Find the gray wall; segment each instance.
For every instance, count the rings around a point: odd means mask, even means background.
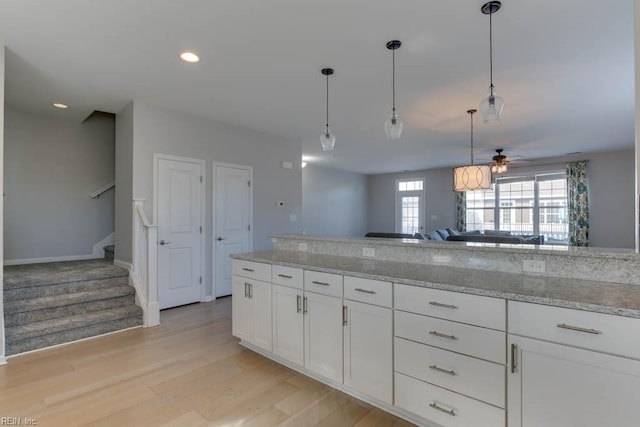
[[[302,215],[301,230],[305,230],[306,234],[321,236],[365,236],[367,223],[367,175],[342,171],[309,164],[302,171]]]
[[[134,123],[133,112],[133,103],[130,103],[116,115],[115,132],[115,176],[116,180],[115,195],[115,259],[127,263],[132,263],[132,201],[133,179],[133,127]]]
[[[604,247],[635,248],[635,225],[634,196],[635,178],[634,150],[612,151],[614,152],[587,153],[551,159],[543,159],[512,166],[509,173],[525,172],[539,170],[563,170],[565,162],[585,159],[589,160],[588,171],[590,207],[590,246]],[[394,232],[395,179],[424,177],[426,185],[426,231],[447,227],[453,227],[455,223],[455,195],[451,190],[452,185],[451,168],[392,174],[372,175],[368,177],[368,231]],[[431,219],[431,215],[437,215],[436,221]]]
[[[372,175],[368,176],[368,209],[369,213],[367,231],[388,232],[395,232],[395,184],[397,179],[424,179],[425,185],[425,232],[448,227],[455,228],[455,194],[452,190],[452,168],[440,168],[435,169],[388,174]]]
[[[7,109],[5,117],[5,155],[4,178],[5,182],[4,215],[4,260],[19,260],[92,254],[93,246],[114,231],[114,189],[110,190],[96,199],[90,199],[90,193],[114,180],[114,119],[112,115],[94,114],[82,123],[36,116]]]
[[[203,159],[207,162],[206,181],[206,225],[205,282],[207,295],[211,295],[212,259],[212,161],[253,166],[253,203],[254,221],[253,226],[254,250],[271,249],[270,233],[299,233],[299,222],[289,222],[289,215],[293,214],[300,218],[302,210],[302,188],[301,169],[297,167],[291,170],[280,167],[284,160],[299,166],[301,157],[301,143],[200,117],[187,115],[157,107],[134,102],[134,132],[133,156],[134,160],[133,183],[133,197],[146,199],[145,209],[151,221],[156,221],[153,209],[153,153],[157,153]],[[278,208],[277,200],[284,200],[286,209]]]

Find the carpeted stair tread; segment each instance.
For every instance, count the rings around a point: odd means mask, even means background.
[[[4,289],[7,290],[23,287],[40,286],[80,281],[119,277],[129,276],[127,270],[116,266],[102,259],[35,264],[8,266],[4,266]]]
[[[115,320],[91,325],[38,337],[30,338],[18,341],[7,341],[6,348],[7,355],[12,355],[78,340],[142,325],[142,316],[141,312],[132,317],[120,318]]]
[[[129,295],[131,296],[135,295],[135,289],[128,285],[118,285],[100,289],[40,297],[21,300],[17,300],[5,301],[5,308],[4,306],[5,315],[15,313],[39,310],[47,308],[51,308],[60,307],[112,298]]]
[[[5,326],[7,327],[48,320],[56,318],[76,315],[98,311],[133,304],[135,300],[134,295],[126,295],[124,296],[117,296],[112,298],[97,300],[57,307],[49,307],[37,310],[22,312],[17,312],[5,315]]]
[[[142,312],[141,308],[133,304],[94,312],[36,322],[5,328],[6,341],[9,343],[17,343],[24,340],[40,337],[63,332],[71,338],[66,341],[76,340],[80,338],[75,337],[78,329],[82,330],[97,324],[111,322],[131,317],[135,317],[142,323]]]
[[[122,276],[103,279],[86,280],[42,286],[17,287],[10,289],[5,289],[4,294],[4,298],[5,302],[35,298],[60,295],[68,293],[73,293],[106,288],[121,285],[129,285],[129,280],[128,276]]]

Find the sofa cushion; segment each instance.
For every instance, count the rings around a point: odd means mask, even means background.
[[[432,231],[425,234],[424,235],[427,240],[437,240],[441,241],[444,240],[440,235],[440,234],[435,231]]]
[[[461,233],[457,230],[449,228],[446,228],[446,230],[449,234],[450,235],[460,235]]]
[[[442,239],[442,240],[446,240],[446,238],[451,234],[445,229],[439,229],[441,230],[436,230],[436,233],[438,233]]]
[[[485,230],[484,233],[484,235],[498,236],[511,236],[511,232],[510,231],[496,230]]]

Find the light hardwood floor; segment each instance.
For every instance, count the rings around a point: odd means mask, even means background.
[[[25,425],[31,418],[40,426],[211,426],[230,427],[253,426],[259,427],[280,426],[302,427],[309,426],[337,427],[346,426],[405,427],[411,424],[269,360],[240,346],[237,339],[231,336],[231,298],[224,298],[213,302],[182,307],[161,312],[161,326],[145,329],[140,328],[65,346],[11,358],[8,365],[0,366],[0,417],[15,417]]]

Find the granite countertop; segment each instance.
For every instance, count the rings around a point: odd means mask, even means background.
[[[640,318],[640,286],[605,282],[520,274],[432,265],[335,256],[291,251],[270,250],[266,251],[231,255],[231,258],[307,269],[412,285],[526,302]]]

